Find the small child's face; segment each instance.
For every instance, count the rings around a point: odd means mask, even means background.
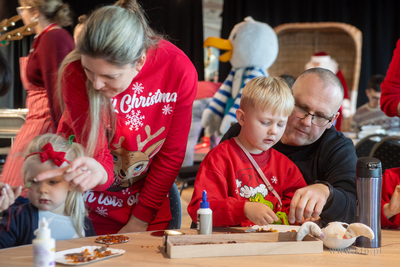
[[[267,150],[277,143],[281,138],[285,130],[288,117],[283,115],[279,113],[274,114],[270,111],[263,111],[259,108],[248,107],[245,112],[241,111],[243,115],[239,116],[239,122],[242,126],[241,131],[239,135],[239,139],[248,150],[250,153],[257,154]],[[243,120],[240,118],[242,116]]]
[[[38,174],[47,171],[59,168],[49,161],[43,162],[45,163],[32,164],[27,171],[25,179],[26,183],[30,183],[30,187],[28,192],[28,196],[31,203],[41,211],[50,211],[56,214],[65,215],[65,203],[69,190],[70,192],[74,187],[61,176],[56,177],[48,179],[44,181],[36,182],[34,180]]]

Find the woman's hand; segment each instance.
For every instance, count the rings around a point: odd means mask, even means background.
[[[21,194],[22,188],[21,186],[12,188],[7,184],[0,182],[0,189],[1,187],[0,194],[0,211],[4,211],[2,210],[8,209],[9,206],[13,204],[16,198]]]
[[[143,221],[132,215],[130,219],[126,225],[122,228],[121,229],[118,233],[123,234],[121,233],[138,232],[143,232],[147,230],[148,224],[148,223]]]
[[[63,176],[65,180],[69,182],[79,191],[83,192],[93,188],[99,185],[106,183],[108,176],[106,171],[100,163],[94,159],[90,157],[80,157],[72,161],[70,165],[53,170],[44,172],[38,175],[36,178],[39,182],[50,178],[59,176]]]

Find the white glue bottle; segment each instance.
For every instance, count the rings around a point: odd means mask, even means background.
[[[39,228],[33,233],[38,237],[33,240],[33,267],[51,266],[55,266],[55,239],[51,238],[51,231],[48,227],[48,223],[46,219],[42,217],[42,219],[39,223]]]
[[[198,234],[212,234],[212,211],[209,207],[209,203],[207,200],[207,194],[205,190],[204,189],[202,196],[202,202],[200,202],[200,209],[197,210],[197,228]]]

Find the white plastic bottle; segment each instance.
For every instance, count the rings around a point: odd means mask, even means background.
[[[51,238],[51,231],[48,227],[48,223],[46,219],[42,217],[42,219],[39,223],[39,228],[33,233],[38,237],[33,240],[33,267],[51,266],[55,266],[55,239]]]
[[[204,189],[202,196],[202,201],[200,204],[200,209],[197,210],[197,228],[198,234],[212,234],[212,211],[209,207],[209,203],[207,200],[207,194],[205,190]]]

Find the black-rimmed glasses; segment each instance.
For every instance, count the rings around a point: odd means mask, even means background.
[[[328,118],[324,117],[324,116],[312,114],[302,107],[296,104],[295,105],[292,114],[301,119],[301,120],[307,118],[310,114],[311,118],[312,116],[311,123],[317,126],[323,127],[325,126],[333,120],[334,114],[332,117]]]

